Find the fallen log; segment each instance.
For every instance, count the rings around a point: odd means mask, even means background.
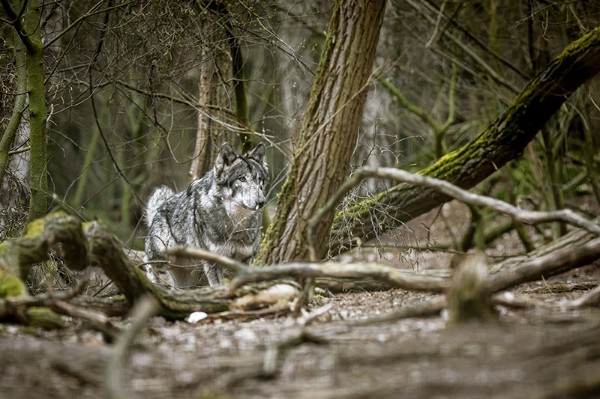
[[[448,289],[450,274],[448,270],[417,272],[374,263],[296,263],[272,266],[268,268],[249,268],[232,260],[201,251],[189,249],[177,249],[187,256],[211,260],[237,273],[229,287],[205,287],[185,291],[167,290],[150,282],[137,264],[131,260],[119,240],[98,222],[82,224],[77,218],[61,213],[53,213],[30,224],[25,236],[0,243],[0,318],[13,317],[25,322],[26,317],[19,317],[31,308],[63,310],[65,306],[51,306],[52,297],[45,302],[40,300],[14,300],[29,297],[24,282],[29,271],[34,264],[48,260],[51,249],[70,270],[82,270],[89,266],[96,266],[102,269],[121,291],[130,307],[146,296],[153,297],[158,306],[157,314],[171,320],[182,319],[194,312],[230,315],[233,310],[237,316],[261,317],[269,314],[269,302],[264,300],[265,296],[257,294],[285,281],[319,278],[334,279],[370,279],[385,283],[389,286],[411,290],[441,293]],[[600,238],[589,232],[577,229],[564,237],[521,257],[508,259],[491,267],[487,279],[490,293],[498,292],[523,283],[586,265],[600,258]],[[281,301],[273,297],[274,312],[282,314]],[[286,301],[293,302],[293,295],[286,291]],[[252,305],[252,298],[261,298],[260,304]],[[240,311],[240,303],[244,304]]]

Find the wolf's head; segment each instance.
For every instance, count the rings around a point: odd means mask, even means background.
[[[265,203],[265,198],[267,175],[267,166],[265,160],[265,146],[260,142],[253,150],[246,154],[238,155],[228,143],[224,143],[221,148],[215,161],[214,170],[214,174],[217,185],[220,187],[223,200],[228,204],[228,208],[233,212],[259,211]]]

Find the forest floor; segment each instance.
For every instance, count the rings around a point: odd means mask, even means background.
[[[395,289],[377,292],[358,292],[319,296],[307,306],[309,311],[319,309],[324,312],[306,324],[291,316],[246,320],[218,320],[205,323],[170,322],[156,316],[137,339],[121,375],[127,398],[371,398],[404,397],[440,398],[522,398],[600,397],[600,308],[574,309],[564,305],[600,283],[600,265],[590,265],[543,281],[521,285],[510,292],[529,301],[533,305],[520,309],[497,306],[498,321],[447,327],[444,313],[433,317],[374,321],[374,316],[433,299],[436,295]],[[7,324],[0,325],[0,398],[106,398],[106,367],[115,349],[98,333],[73,321],[72,327],[57,331],[34,330]],[[411,267],[445,268],[450,255],[437,253],[416,254]],[[499,255],[519,249],[517,239],[508,237],[496,244]],[[414,221],[409,233],[419,236],[428,218]],[[388,263],[394,263],[394,256],[387,256]]]

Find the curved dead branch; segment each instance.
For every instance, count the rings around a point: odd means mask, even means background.
[[[178,248],[173,251],[180,255],[210,260],[234,272],[235,276],[229,287],[206,287],[185,291],[167,290],[152,284],[138,266],[128,256],[120,241],[97,222],[82,225],[77,218],[61,213],[55,213],[33,222],[24,236],[0,244],[0,264],[5,275],[12,272],[14,278],[18,280],[19,272],[48,259],[48,249],[53,249],[69,267],[80,270],[90,265],[99,266],[123,293],[130,307],[148,295],[158,303],[158,314],[168,319],[182,319],[194,312],[204,312],[213,316],[260,317],[270,314],[289,312],[290,307],[280,302],[293,303],[299,294],[298,289],[284,290],[285,298],[274,294],[279,293],[280,282],[319,278],[350,280],[367,278],[385,283],[389,286],[408,290],[446,293],[450,283],[448,270],[416,272],[374,263],[293,263],[261,268],[251,268],[225,257],[196,249]],[[584,230],[576,230],[568,235],[525,256],[507,260],[491,267],[487,281],[490,292],[498,292],[522,283],[588,264],[600,258],[600,238]],[[84,312],[66,302],[75,294],[69,293],[65,296],[42,296],[33,298],[20,291],[12,297],[0,299],[0,317],[16,315],[35,305],[84,319],[100,330],[107,329],[106,319],[95,314]]]
[[[477,137],[467,144],[447,154],[432,165],[421,170],[419,174],[439,178],[464,188],[471,188],[496,171],[508,162],[519,157],[527,145],[574,91],[600,73],[600,27],[596,27],[569,45],[533,79],[527,85],[498,119],[491,124]],[[384,232],[400,227],[404,223],[446,202],[449,198],[437,191],[419,186],[401,184],[374,196],[363,200],[336,215],[333,225],[334,237],[329,244],[330,251],[335,254],[348,250]],[[386,204],[386,212],[378,212],[379,207],[372,204]],[[379,225],[374,229],[370,222],[375,217]]]
[[[298,262],[253,269],[234,278],[231,283],[230,289],[235,290],[246,284],[262,281],[268,281],[289,278],[295,278],[300,279],[321,277],[340,278],[344,279],[351,278],[371,278],[392,284],[394,287],[417,291],[442,292],[447,288],[447,273],[443,272],[439,275],[421,273],[404,270],[389,266],[373,263],[348,263],[344,264],[332,262],[320,263],[302,263]]]
[[[403,170],[392,168],[382,168],[364,167],[359,169],[343,184],[323,207],[316,212],[314,216],[310,219],[307,234],[312,259],[316,259],[316,249],[319,245],[315,241],[314,228],[321,222],[323,215],[331,212],[348,192],[358,185],[366,178],[376,177],[390,179],[400,182],[431,188],[445,195],[469,205],[486,207],[509,216],[516,221],[532,225],[557,221],[561,221],[588,231],[600,236],[600,225],[581,216],[569,209],[545,212],[525,210],[499,200],[489,197],[472,193],[446,181],[431,177],[411,173]]]

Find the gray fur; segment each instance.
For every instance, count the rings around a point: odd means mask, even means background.
[[[146,212],[148,231],[145,247],[147,261],[167,261],[163,253],[166,249],[177,245],[181,245],[199,248],[247,262],[254,256],[260,243],[262,222],[261,209],[265,202],[267,167],[265,160],[265,149],[262,143],[248,154],[237,155],[228,143],[224,143],[216,159],[212,170],[200,179],[193,181],[186,191],[175,193],[167,187],[163,186],[156,189],[149,199]],[[222,283],[223,273],[221,269],[206,261],[192,263],[188,260],[176,259],[175,262],[168,262],[167,268],[172,279],[169,283],[179,288],[185,288],[208,284],[212,286]],[[148,270],[150,278],[155,281],[156,272],[162,268],[154,262]]]

